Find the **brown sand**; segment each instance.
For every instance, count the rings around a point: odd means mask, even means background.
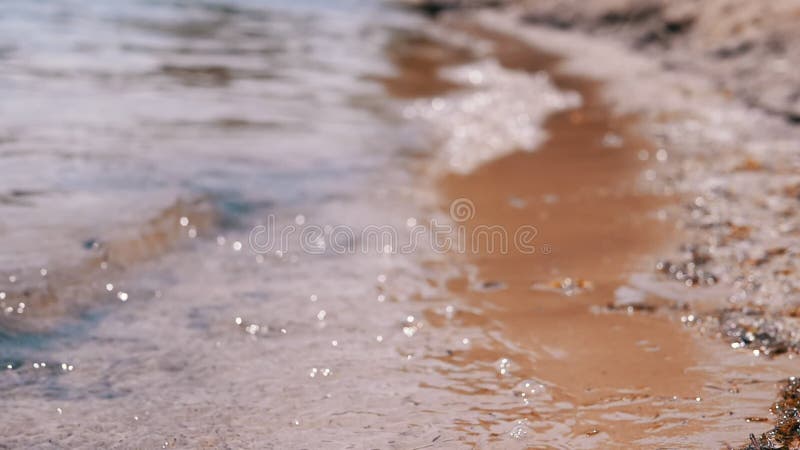
[[[614,119],[598,99],[596,85],[589,81],[572,77],[556,77],[559,88],[580,91],[584,100],[582,108],[552,116],[545,125],[551,137],[536,153],[517,153],[486,165],[467,177],[449,176],[442,185],[448,199],[467,198],[474,203],[477,214],[466,226],[501,224],[511,230],[527,224],[538,228],[537,240],[550,247],[552,253],[527,255],[511,250],[510,255],[471,255],[482,279],[502,281],[509,288],[492,293],[476,293],[454,286],[454,291],[480,307],[485,301],[501,307],[493,319],[501,324],[503,334],[517,346],[534,351],[512,357],[523,372],[532,373],[557,385],[571,404],[592,406],[626,390],[651,396],[697,397],[705,380],[686,371],[697,363],[693,340],[674,323],[649,315],[593,314],[591,306],[604,307],[612,301],[614,290],[623,283],[626,274],[642,256],[657,250],[672,229],[647,217],[664,199],[635,194],[629,184],[644,167],[636,156],[638,149],[653,149],[630,131],[628,121]],[[554,57],[535,53],[528,47],[507,38],[480,33],[498,43],[496,57],[509,69],[532,71],[553,69]],[[584,431],[601,430],[618,442],[631,442],[644,436],[649,423],[633,426],[627,422],[598,424],[600,414],[586,414]],[[532,292],[530,283],[548,284],[566,277],[589,280],[594,288],[570,298],[559,292]],[[601,141],[608,132],[624,138],[622,148],[604,148]],[[516,209],[509,204],[509,198],[523,199],[528,206]],[[646,339],[650,348],[659,347],[660,351],[648,351],[639,342]],[[547,196],[557,196],[555,201],[544,201]]]
[[[449,175],[441,182],[444,209],[460,197],[472,201],[477,215],[466,223],[467,235],[479,225],[500,225],[512,231],[525,224],[537,227],[537,254],[522,254],[510,246],[509,254],[482,251],[466,255],[467,263],[477,267],[479,282],[499,283],[504,288],[488,290],[474,289],[475,280],[453,280],[448,286],[454,297],[461,298],[481,313],[458,313],[455,323],[499,333],[503,337],[475,350],[450,352],[439,359],[452,365],[453,392],[486,395],[478,375],[471,386],[467,371],[489,366],[500,358],[511,358],[513,378],[498,383],[510,389],[520,379],[531,378],[547,384],[552,406],[534,404],[501,411],[487,410],[485,423],[454,422],[469,443],[487,443],[480,431],[496,430],[495,423],[526,418],[534,434],[525,442],[532,445],[605,446],[631,445],[659,447],[687,446],[710,448],[741,444],[751,430],[760,431],[774,392],[767,376],[757,379],[746,355],[719,355],[726,347],[700,339],[677,321],[675,312],[638,312],[627,314],[608,310],[614,294],[632,272],[650,269],[650,258],[676,234],[672,226],[653,219],[655,211],[671,199],[638,194],[634,186],[637,175],[650,164],[636,157],[642,148],[653,153],[653,147],[633,131],[634,119],[615,117],[600,100],[596,82],[556,72],[557,59],[507,36],[462,25],[458,28],[495,43],[495,55],[506,68],[525,71],[547,70],[559,88],[581,92],[584,102],[581,108],[552,116],[545,124],[551,138],[534,153],[519,152],[489,163],[467,176]],[[411,58],[415,46],[402,46],[404,55],[393,54],[401,76],[386,84],[389,91],[403,98],[439,95],[454,88],[441,82],[424,82],[441,67],[463,61],[463,54],[439,43],[438,51],[431,51],[431,42],[424,39],[423,53]],[[591,288],[569,297],[558,289],[531,290],[531,284],[550,286],[566,278],[591,281]],[[622,147],[603,147],[602,140],[610,132],[622,138]],[[446,326],[433,312],[427,318],[433,325]],[[495,433],[489,441],[502,446],[502,438]]]

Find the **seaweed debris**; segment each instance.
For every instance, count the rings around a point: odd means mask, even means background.
[[[749,443],[742,448],[746,450],[762,450],[795,449],[800,448],[800,380],[796,377],[791,377],[782,383],[778,401],[772,405],[771,411],[776,417],[776,422],[773,428],[757,437],[752,433],[749,437]]]

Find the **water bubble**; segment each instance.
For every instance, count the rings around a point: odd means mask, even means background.
[[[117,293],[117,296],[120,301],[125,302],[127,301],[129,297],[127,293],[123,291],[121,291]]]
[[[312,378],[316,378],[318,374],[319,375],[326,377],[332,375],[332,369],[328,368],[321,368],[319,369],[315,367],[313,367],[309,372],[309,377]]]
[[[188,217],[184,216],[182,216],[179,220],[180,225],[183,227],[185,227],[189,225],[189,221]]]
[[[299,214],[297,215],[296,215],[294,220],[297,225],[304,225],[306,221],[305,215]]]
[[[232,245],[232,249],[237,252],[242,250],[242,243],[239,241],[235,241]]]
[[[405,320],[404,325],[402,329],[404,334],[408,337],[413,337],[416,333],[423,325],[422,323],[416,322],[416,318],[412,315],[408,315]]]
[[[690,315],[685,315],[681,317],[681,322],[686,325],[689,326],[696,324],[697,318],[694,314],[688,314]]]
[[[318,300],[318,296],[315,294],[311,294],[309,298],[311,302],[316,302]]]
[[[499,374],[503,376],[508,375],[510,371],[512,363],[510,359],[506,358],[502,358],[497,361],[495,365],[497,369]]]
[[[527,436],[528,432],[528,425],[526,419],[519,419],[515,424],[509,433],[510,436],[514,439],[520,440]]]
[[[320,310],[317,314],[317,318],[319,321],[323,321],[326,317],[327,314],[325,310]]]
[[[512,391],[515,396],[521,398],[526,405],[534,398],[541,397],[549,398],[546,387],[542,384],[536,381],[528,379],[520,382]]]
[[[603,146],[609,148],[618,148],[623,145],[624,141],[622,137],[614,133],[608,133],[603,137],[602,144]]]

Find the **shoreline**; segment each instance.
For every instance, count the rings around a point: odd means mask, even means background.
[[[619,103],[619,86],[597,74],[570,67],[579,56],[554,46],[551,54],[528,47],[509,23],[479,15],[471,18],[455,15],[445,18],[444,25],[483,39],[494,40],[501,64],[513,70],[548,71],[560,89],[579,90],[589,105],[550,116],[545,125],[551,137],[536,152],[519,152],[488,162],[467,176],[449,175],[442,181],[443,205],[461,197],[474,201],[478,216],[467,227],[489,224],[510,227],[533,220],[539,225],[559,216],[563,220],[543,227],[542,238],[549,233],[568,242],[566,255],[559,262],[557,245],[550,259],[474,256],[465,259],[478,268],[478,279],[451,280],[447,285],[454,296],[466,299],[469,312],[458,320],[461,326],[479,326],[504,337],[489,347],[440,356],[440,361],[462,367],[484,366],[505,360],[520,373],[536,374],[551,391],[546,397],[557,404],[577,404],[585,426],[572,428],[568,438],[576,445],[622,444],[727,446],[745,445],[748,433],[759,433],[769,419],[766,408],[775,397],[774,382],[792,373],[786,360],[769,361],[755,366],[747,354],[725,354],[726,344],[696,332],[686,318],[714,308],[703,308],[703,300],[718,287],[708,285],[685,297],[687,287],[675,288],[674,281],[652,270],[659,255],[672,254],[671,247],[692,235],[683,224],[670,225],[684,204],[687,193],[659,179],[675,167],[675,151],[662,161],[659,150],[665,145],[662,134],[653,134],[653,111],[642,110],[641,105]],[[571,413],[537,403],[539,410],[510,408],[504,421],[521,414],[525,423],[518,428],[551,442],[565,439],[563,424]],[[608,412],[601,404],[625,414],[653,416],[655,421],[636,424],[602,419]],[[595,152],[615,152],[617,156],[592,171],[591,145]],[[560,176],[571,171],[590,188],[577,189]],[[602,148],[605,136],[621,137],[622,148]],[[586,251],[603,238],[615,243],[592,254]],[[583,217],[596,219],[601,227],[586,227],[587,220],[563,221],[564,217]],[[567,279],[593,286],[590,290],[562,283]],[[547,336],[555,337],[566,349],[547,344]],[[562,270],[554,274],[545,269],[558,263]],[[494,288],[485,291],[474,287],[482,282]],[[495,445],[492,438],[472,444]],[[643,366],[650,369],[630,373],[630,368]],[[553,381],[572,377],[571,385]],[[622,335],[610,340],[609,329]],[[436,315],[432,310],[427,316],[436,324]],[[568,323],[568,331],[560,330],[559,323]],[[666,409],[670,418],[657,419]],[[628,303],[631,291],[638,300]],[[533,330],[544,330],[541,340]],[[531,284],[544,288],[532,291]],[[489,417],[498,412],[487,409]]]
[[[655,212],[670,200],[636,191],[636,175],[654,164],[636,157],[642,149],[655,155],[655,149],[634,132],[635,120],[615,117],[599,98],[600,85],[579,77],[559,74],[555,67],[559,58],[539,52],[504,34],[480,29],[476,34],[495,42],[499,61],[508,68],[533,72],[546,69],[559,88],[579,91],[584,100],[582,107],[553,115],[544,124],[551,137],[533,153],[518,152],[483,165],[469,176],[448,176],[442,184],[447,199],[468,198],[475,203],[476,216],[467,228],[488,224],[512,228],[532,221],[552,248],[551,255],[476,255],[468,260],[477,267],[479,279],[506,286],[495,292],[477,292],[465,281],[451,291],[481,311],[506,342],[492,349],[496,359],[508,358],[516,372],[543,384],[549,392],[545,401],[535,398],[527,414],[532,442],[568,441],[571,445],[618,445],[645,440],[654,435],[662,445],[719,444],[719,434],[710,434],[700,421],[702,414],[724,413],[712,407],[707,412],[697,399],[708,396],[704,386],[722,381],[697,366],[713,361],[710,350],[673,318],[647,313],[648,303],[616,305],[619,290],[636,291],[625,284],[630,273],[647,269],[642,263],[668,245],[675,231],[655,218]],[[673,413],[696,419],[695,425],[677,426],[668,419],[651,423],[634,420],[607,420],[609,414],[630,414],[632,418],[658,417],[671,397]],[[737,436],[737,418],[723,421],[729,438]],[[603,139],[610,134],[622,139],[620,147],[603,147]],[[472,359],[487,359],[487,354],[454,356],[461,364],[468,365]],[[521,198],[527,205],[521,208],[509,205],[509,198]],[[579,419],[565,430],[563,426],[574,413]],[[642,310],[629,314],[612,311],[616,308]]]

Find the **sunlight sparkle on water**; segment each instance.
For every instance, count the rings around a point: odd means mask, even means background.
[[[529,380],[524,380],[517,384],[515,388],[513,388],[512,393],[517,397],[521,398],[524,404],[528,404],[534,397],[548,397],[546,391],[546,387],[542,384],[533,380],[527,379]]]
[[[508,375],[510,371],[512,363],[510,359],[506,358],[502,358],[496,362],[496,365],[498,372],[501,376]]]

